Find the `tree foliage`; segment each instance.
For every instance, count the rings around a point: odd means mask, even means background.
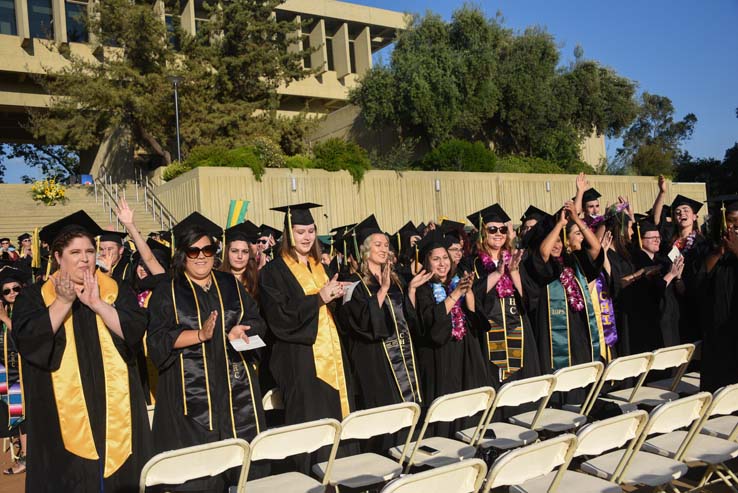
[[[432,148],[455,137],[492,144],[497,153],[539,157],[561,163],[578,159],[580,142],[593,132],[617,137],[636,116],[635,83],[596,62],[584,59],[582,49],[578,47],[576,61],[567,67],[561,67],[559,50],[552,36],[540,28],[530,28],[518,34],[504,26],[500,18],[488,19],[479,8],[466,6],[454,12],[449,23],[434,14],[417,17],[409,28],[400,34],[388,65],[375,67],[364,76],[359,87],[352,92],[352,101],[360,106],[368,126],[376,130],[389,125],[404,137],[416,137]]]
[[[225,0],[211,10],[211,21],[193,37],[178,27],[170,34],[150,4],[118,0],[97,2],[96,14],[88,20],[90,32],[108,45],[99,59],[86,59],[69,55],[69,66],[63,70],[50,72],[39,81],[53,97],[49,110],[33,112],[31,126],[35,137],[50,143],[66,143],[76,149],[92,149],[113,127],[130,130],[134,145],[159,158],[162,163],[170,163],[175,145],[175,118],[172,76],[182,80],[178,83],[182,148],[186,157],[189,149],[201,144],[238,145],[251,135],[269,133],[279,142],[284,125],[277,121],[274,110],[277,104],[276,88],[281,84],[296,80],[308,74],[299,63],[304,53],[287,50],[297,26],[294,22],[279,21],[273,14],[278,0]]]

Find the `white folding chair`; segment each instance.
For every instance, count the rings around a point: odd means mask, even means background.
[[[690,427],[689,438],[695,433],[711,400],[710,393],[702,393],[662,404],[651,412],[647,423],[637,442],[626,450],[620,450],[600,455],[582,463],[580,468],[586,473],[621,484],[640,484],[652,487],[659,492],[669,486],[673,489],[672,481],[683,476],[688,470],[688,466],[679,460],[646,451],[644,443],[649,436],[670,433],[681,428]],[[689,443],[686,439],[680,447]]]
[[[590,400],[586,409],[582,409],[582,414],[588,415],[598,399],[605,401],[613,402],[619,405],[623,411],[632,411],[637,408],[631,402],[642,385],[651,366],[654,354],[649,352],[620,357],[613,360],[607,365],[597,385],[594,393],[594,397]],[[603,386],[609,382],[620,382],[632,378],[638,378],[635,386],[629,390],[629,394],[625,400],[608,398],[601,395]],[[563,406],[567,409],[574,410],[578,409],[571,406]]]
[[[489,470],[482,493],[488,493],[491,489],[508,486],[522,485],[528,481],[544,476],[556,468],[565,469],[570,462],[576,442],[576,437],[571,434],[565,434],[557,437],[508,451],[499,457]],[[556,483],[548,490],[552,492],[556,490]]]
[[[649,386],[666,390],[669,390],[683,396],[697,394],[700,390],[700,386],[701,376],[699,372],[691,372],[683,375],[679,381],[675,382],[673,378],[664,379],[649,383]]]
[[[456,437],[465,442],[485,448],[493,447],[503,450],[507,450],[532,443],[538,439],[538,434],[535,430],[539,418],[546,406],[554,388],[555,378],[552,374],[535,377],[509,382],[503,385],[498,392],[493,403],[484,420],[484,425],[482,429],[470,428],[457,432]],[[516,407],[524,404],[539,402],[538,408],[531,420],[530,428],[504,422],[492,422],[496,410],[502,407]]]
[[[713,416],[718,416],[738,411],[738,383],[718,390],[695,433],[691,437],[687,431],[679,430],[652,438],[646,441],[643,446],[644,450],[673,458],[684,462],[691,466],[708,466],[696,489],[700,491],[714,474],[734,492],[738,492],[738,478],[724,463],[738,456],[738,443],[722,438],[699,433],[704,424]]]
[[[155,405],[147,405],[147,413],[150,426],[153,430],[153,424],[155,408]]]
[[[324,491],[327,484],[327,479],[330,475],[340,439],[341,425],[336,419],[322,419],[314,421],[266,430],[255,437],[251,444],[251,460],[280,460],[287,457],[303,453],[310,453],[322,447],[331,446],[329,458],[325,468],[326,475],[321,483],[306,475],[298,472],[288,472],[247,482],[247,489],[248,493],[303,492],[316,493]]]
[[[140,493],[144,493],[147,487],[159,485],[178,485],[194,479],[218,475],[233,467],[240,467],[241,471],[236,488],[237,493],[243,493],[248,472],[249,460],[249,444],[241,439],[228,439],[226,440],[159,453],[148,461],[144,466],[141,472],[139,486]]]
[[[263,407],[264,411],[279,410],[284,409],[283,398],[280,388],[274,388],[269,390],[263,395],[262,400]]]
[[[341,424],[341,440],[365,440],[375,436],[395,433],[402,429],[409,428],[402,455],[398,461],[394,461],[386,457],[373,453],[366,453],[335,459],[328,483],[333,486],[344,486],[353,489],[364,489],[368,486],[386,482],[399,476],[402,471],[402,464],[404,460],[421,411],[419,405],[412,402],[408,402],[353,412],[346,417]],[[313,471],[319,478],[324,478],[328,462],[324,462],[313,466]]]
[[[405,471],[407,474],[412,466],[422,466],[437,467],[462,460],[472,458],[475,454],[476,448],[460,441],[444,437],[425,437],[428,426],[433,423],[442,422],[448,422],[482,413],[477,428],[477,433],[481,428],[484,418],[494,399],[495,393],[493,387],[480,387],[480,388],[449,394],[436,398],[431,404],[427,412],[425,420],[416,441],[403,447],[395,446],[388,451],[393,458],[400,460],[405,454],[405,449],[412,446],[412,451],[406,463]],[[432,452],[421,450],[424,446],[436,450]]]
[[[691,360],[695,348],[694,344],[683,344],[659,349],[653,352],[653,359],[649,371],[675,369],[676,373],[669,388],[676,388],[681,380]],[[643,385],[633,393],[633,389],[624,389],[608,393],[607,397],[622,401],[630,402],[635,405],[646,405],[654,407],[665,402],[678,399],[680,395],[673,391],[647,385]]]
[[[713,405],[711,411],[706,420],[700,432],[703,434],[720,438],[732,441],[738,441],[738,417],[732,414],[738,412],[738,384],[733,384],[720,389],[714,394]]]
[[[597,383],[602,375],[604,368],[603,363],[596,361],[559,369],[554,373],[555,383],[552,393],[561,392],[567,392],[575,389],[584,388],[591,385],[590,391],[581,406],[581,410],[587,409],[589,401],[593,398]],[[556,433],[565,432],[579,427],[588,421],[586,414],[563,409],[545,408],[540,414],[534,428]],[[516,425],[531,428],[537,413],[534,410],[508,418],[510,422]]]
[[[469,459],[414,474],[407,475],[400,479],[391,482],[382,489],[380,493],[474,493],[478,491],[485,477],[487,469],[486,464],[480,459]]]

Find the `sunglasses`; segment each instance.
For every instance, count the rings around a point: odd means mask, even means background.
[[[212,257],[216,254],[217,250],[216,246],[211,244],[201,248],[197,247],[189,247],[185,249],[185,253],[188,258],[193,259],[198,258],[201,252],[205,257]]]
[[[507,234],[509,229],[507,226],[498,227],[494,226],[492,226],[486,228],[487,232],[491,234],[495,234],[499,232],[498,231],[502,234]]]
[[[258,242],[256,243],[265,244],[266,244],[270,241],[267,239],[260,239],[256,241]]]
[[[16,293],[20,293],[21,289],[21,287],[19,286],[13,286],[15,287],[3,289],[2,293],[3,295],[7,295],[11,293],[12,292]]]

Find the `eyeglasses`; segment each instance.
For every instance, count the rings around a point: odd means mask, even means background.
[[[217,250],[216,246],[211,244],[201,248],[197,247],[189,247],[185,249],[185,253],[188,258],[193,259],[198,258],[201,252],[205,257],[212,257],[216,254]]]
[[[642,240],[655,240],[659,241],[661,240],[660,236],[653,236],[651,237],[642,237]]]
[[[447,249],[449,250],[447,251],[452,252],[461,252],[462,250],[462,248],[460,247],[452,247]]]
[[[3,289],[2,293],[3,295],[7,295],[11,293],[12,292],[17,293],[15,294],[20,293],[21,289],[21,287],[19,286],[15,286],[11,288],[7,288]]]
[[[260,239],[256,241],[258,242],[256,243],[265,244],[266,244],[270,241],[267,239]]]
[[[499,233],[498,232],[498,231],[502,234],[507,234],[509,230],[507,226],[497,227],[496,226],[486,227],[488,233],[493,234]]]

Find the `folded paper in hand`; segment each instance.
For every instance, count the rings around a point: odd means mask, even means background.
[[[248,344],[245,340],[241,339],[230,340],[230,343],[234,349],[240,352],[265,347],[266,345],[261,338],[257,335],[249,336],[249,340]]]

